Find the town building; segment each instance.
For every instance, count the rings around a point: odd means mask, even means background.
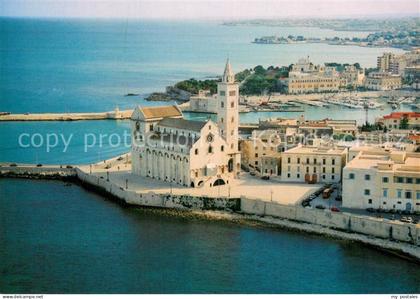
[[[363,86],[365,78],[365,70],[362,68],[358,68],[354,65],[349,65],[344,67],[344,71],[340,73],[341,83],[342,87],[348,87],[355,88],[361,86]]]
[[[384,72],[388,72],[399,75],[404,75],[407,68],[415,66],[420,65],[420,49],[415,49],[411,51],[403,54],[385,53],[377,59],[377,67],[379,71]]]
[[[377,119],[376,122],[381,124],[389,130],[400,129],[411,129],[420,130],[420,112],[393,112],[390,114]]]
[[[339,75],[334,67],[328,67],[317,65],[315,65],[309,61],[309,58],[301,58],[296,64],[292,65],[287,84],[287,89],[289,94],[300,94],[322,92],[338,91],[340,87],[341,83]]]
[[[262,160],[265,157],[272,157],[276,156],[279,152],[279,147],[282,143],[281,138],[277,131],[273,130],[254,130],[249,138],[240,141],[240,148],[241,152],[242,164],[244,168],[258,172],[263,173],[261,165],[263,165]]]
[[[389,72],[370,72],[366,78],[365,82],[365,86],[367,89],[381,91],[398,89],[401,88],[402,84],[402,79],[400,75],[393,74]]]
[[[361,150],[346,166],[343,171],[343,185],[342,189],[343,207],[350,208],[364,209],[369,208],[400,211],[405,210],[411,212],[416,211],[420,211],[420,153],[408,153],[403,151],[381,150],[377,148]]]
[[[192,96],[190,97],[189,106],[189,111],[196,112],[217,113],[218,104],[218,100],[217,95],[212,95],[210,91],[208,90],[199,90],[198,95]]]
[[[280,153],[276,153],[271,155],[261,157],[261,175],[266,176],[277,176],[281,175],[281,162],[282,154]]]
[[[291,182],[322,183],[340,183],[342,170],[346,163],[347,159],[347,149],[343,147],[302,146],[298,146],[282,153],[281,168],[282,168],[281,175],[282,181]]]
[[[149,177],[163,181],[194,187],[205,185],[212,186],[227,184],[238,176],[240,171],[240,153],[238,149],[238,123],[239,119],[238,108],[239,89],[228,60],[221,82],[217,83],[218,93],[217,98],[218,106],[217,123],[210,120],[204,121],[194,121],[184,119],[181,110],[176,106],[143,107],[137,106],[131,117],[132,129],[132,172],[144,177]]]
[[[288,84],[288,94],[301,94],[323,92],[335,92],[339,90],[341,84],[339,76],[329,76],[318,74],[301,73],[299,74],[295,74],[289,75]]]

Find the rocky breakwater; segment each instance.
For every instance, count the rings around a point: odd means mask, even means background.
[[[189,101],[191,95],[192,94],[186,91],[172,86],[167,86],[165,92],[156,92],[152,93],[144,99],[148,101],[168,101],[185,102]]]
[[[73,166],[69,165],[48,165],[44,166],[41,164],[34,165],[30,164],[3,163],[2,163],[0,165],[0,177],[24,178],[33,179],[45,179],[68,180],[73,180],[77,179],[77,175],[76,170]]]

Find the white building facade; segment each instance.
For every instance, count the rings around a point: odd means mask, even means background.
[[[239,102],[238,85],[234,80],[234,76],[229,62],[227,62],[222,81],[218,85],[218,99],[219,107],[217,124],[210,120],[202,122],[184,119],[181,111],[177,106],[139,107],[135,109],[131,118],[132,124],[132,172],[141,176],[186,186],[196,187],[205,185],[212,186],[227,184],[239,175],[240,167],[240,154],[238,150],[238,123],[239,119],[238,106]]]
[[[281,169],[282,167],[281,175],[282,181],[289,182],[323,183],[339,183],[341,180],[342,170],[346,163],[347,157],[347,149],[343,148],[329,148],[305,146],[298,146],[282,153]]]
[[[343,207],[362,209],[372,208],[377,209],[401,211],[405,210],[411,212],[420,211],[420,154],[416,153],[408,153],[401,151],[390,151],[374,149],[365,149],[358,153],[356,157],[349,162],[343,171]]]

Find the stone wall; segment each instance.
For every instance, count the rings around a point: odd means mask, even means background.
[[[230,198],[222,197],[218,198],[202,197],[183,195],[176,195],[168,193],[162,193],[146,192],[127,190],[105,179],[87,174],[78,169],[77,170],[77,175],[83,184],[87,184],[92,187],[99,188],[103,191],[108,193],[118,198],[128,204],[144,206],[168,208],[185,209],[208,210],[216,210],[239,211],[240,207],[240,198]]]
[[[352,233],[358,233],[384,239],[400,241],[414,244],[420,247],[420,225],[403,223],[391,220],[347,213],[342,213],[332,212],[328,210],[321,210],[310,208],[306,208],[299,206],[292,206],[284,205],[241,197],[241,211],[246,214],[262,216],[270,216],[295,221],[319,225],[325,227]]]
[[[348,233],[355,233],[385,240],[397,241],[420,246],[420,224],[409,224],[400,222],[360,215],[307,208],[299,206],[283,205],[272,202],[267,202],[256,199],[244,198],[230,198],[222,197],[218,198],[200,197],[185,195],[176,195],[168,193],[160,193],[126,190],[122,187],[103,178],[91,175],[82,171],[78,168],[42,167],[26,166],[13,167],[1,165],[0,170],[0,176],[38,178],[78,178],[83,185],[107,196],[112,196],[123,204],[127,204],[154,207],[182,209],[187,210],[219,210],[244,213],[255,216],[269,216],[280,219],[284,219],[300,223],[315,224],[314,228],[318,227],[319,232],[322,233],[322,227]]]

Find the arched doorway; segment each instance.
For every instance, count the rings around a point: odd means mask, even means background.
[[[225,181],[222,179],[217,179],[213,184],[213,186],[225,185]]]
[[[233,164],[234,166],[233,162],[233,158],[231,158],[230,160],[229,158],[228,165],[228,172],[232,172],[233,170]]]
[[[410,212],[412,208],[412,207],[411,203],[406,203],[406,211],[409,211]]]

